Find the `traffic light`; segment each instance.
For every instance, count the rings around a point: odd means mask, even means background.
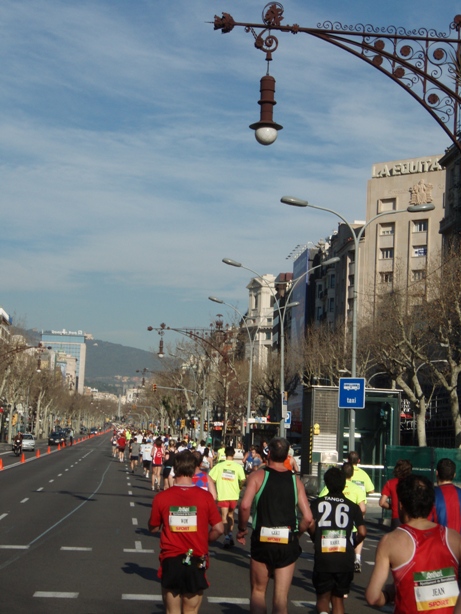
[[[208,432],[208,421],[204,421],[204,427],[203,425],[204,431]]]
[[[152,386],[153,393],[154,392],[158,391],[157,390],[157,384],[154,383]]]

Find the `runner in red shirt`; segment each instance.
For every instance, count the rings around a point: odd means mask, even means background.
[[[152,490],[159,491],[160,489],[160,482],[163,464],[165,456],[165,452],[164,445],[162,439],[159,437],[155,439],[152,449]]]
[[[160,567],[157,574],[161,580],[163,600],[167,614],[175,612],[186,611],[192,614],[198,612],[203,596],[203,590],[209,587],[205,574],[209,564],[208,557],[208,543],[218,539],[224,533],[224,526],[212,495],[203,489],[195,486],[192,479],[196,468],[196,461],[192,453],[187,450],[175,455],[174,464],[175,481],[174,486],[154,496],[148,529],[153,533],[161,530],[160,541]]]
[[[459,592],[457,580],[459,563],[461,556],[461,535],[455,531],[430,522],[427,518],[433,506],[435,497],[433,484],[426,478],[418,475],[411,475],[400,480],[397,489],[400,505],[400,517],[402,525],[383,537],[378,545],[374,569],[365,594],[366,600],[370,605],[381,607],[391,601],[395,601],[394,614],[417,614],[422,611],[440,614],[452,614]],[[384,586],[390,569],[393,575],[394,585]]]

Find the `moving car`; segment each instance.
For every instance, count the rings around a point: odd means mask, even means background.
[[[30,433],[24,433],[23,435],[22,446],[22,450],[25,451],[34,451],[35,449],[35,440],[34,436]]]
[[[66,435],[64,432],[60,431],[56,431],[51,433],[48,439],[48,444],[51,445],[56,445],[61,444],[66,442]]]

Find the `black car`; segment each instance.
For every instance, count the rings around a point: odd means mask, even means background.
[[[56,431],[51,433],[48,439],[48,444],[51,445],[56,445],[65,443],[67,438],[66,433],[62,431]]]

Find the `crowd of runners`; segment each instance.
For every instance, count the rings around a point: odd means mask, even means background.
[[[158,571],[167,614],[198,612],[207,583],[208,543],[222,538],[222,548],[232,549],[237,541],[244,546],[250,526],[250,613],[266,614],[266,592],[270,579],[274,582],[272,614],[287,614],[288,596],[296,562],[301,552],[299,538],[306,531],[314,543],[314,565],[312,581],[317,594],[317,614],[344,614],[344,605],[356,573],[361,573],[361,550],[367,534],[364,519],[368,494],[374,492],[374,486],[368,475],[361,467],[358,453],[352,451],[343,466],[331,467],[324,475],[324,486],[316,499],[308,500],[289,442],[280,437],[245,450],[224,445],[215,451],[204,442],[178,441],[146,431],[124,429],[114,432],[112,440],[113,456],[121,462],[129,460],[131,472],[141,471],[155,493],[149,523],[149,531],[160,534],[160,563]],[[421,475],[412,473],[411,461],[403,459],[396,464],[393,478],[382,489],[380,507],[392,510],[392,527],[378,545],[375,564],[365,595],[368,604],[379,608],[392,602],[395,614],[415,614],[422,611],[440,614],[461,614],[458,583],[458,571],[461,554],[461,490],[454,485],[455,465],[450,459],[441,459],[437,466],[437,487]],[[390,571],[394,582],[386,585]]]

